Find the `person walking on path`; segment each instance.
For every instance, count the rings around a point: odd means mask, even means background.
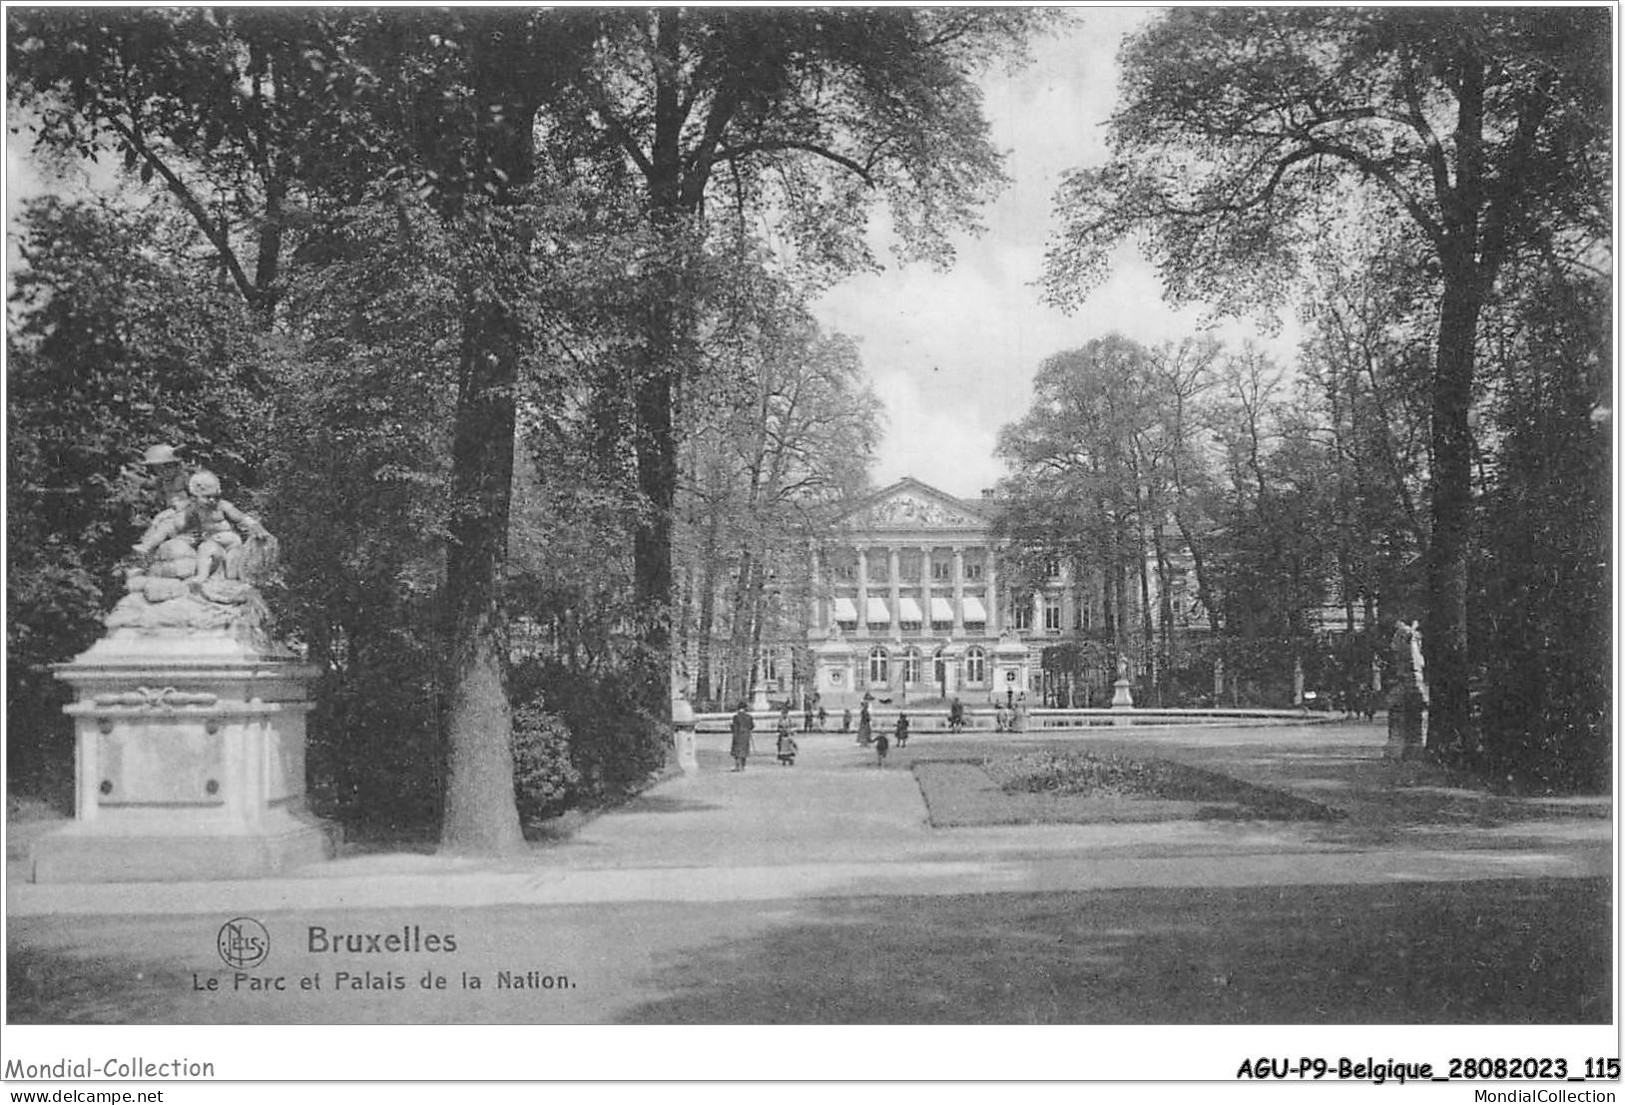
[[[841,733],[851,732],[852,726],[852,712],[849,706],[843,709]]]
[[[798,745],[789,729],[780,729],[777,740],[777,759],[780,764],[786,766],[793,766],[798,750]]]
[[[787,706],[781,713],[777,725],[777,749],[779,753],[780,762],[784,762],[784,753],[787,745],[793,745],[793,729],[788,708]]]
[[[736,765],[733,771],[738,772],[744,771],[751,748],[751,734],[755,723],[742,700],[732,718],[731,728],[732,732],[731,753]]]
[[[877,754],[877,766],[884,768],[885,762],[889,747],[889,740],[883,728],[875,739],[875,743]]]
[[[857,743],[861,746],[866,746],[872,742],[872,726],[868,703],[866,700],[861,704],[857,732]]]
[[[822,733],[826,731],[828,715],[827,710],[820,705],[817,712],[817,732]]]
[[[803,716],[803,732],[808,733],[813,732],[814,716],[814,706],[811,697],[804,699]]]
[[[907,715],[900,712],[897,719],[895,728],[897,745],[899,749],[905,748],[908,740],[910,725]]]

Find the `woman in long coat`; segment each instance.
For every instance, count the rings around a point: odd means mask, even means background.
[[[742,772],[745,768],[747,759],[751,749],[751,734],[755,723],[742,701],[732,718],[732,731],[731,754],[737,764],[733,771]]]
[[[872,739],[871,724],[871,719],[867,700],[861,704],[857,733],[857,743],[862,746],[870,745]]]

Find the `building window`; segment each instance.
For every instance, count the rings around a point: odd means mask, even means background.
[[[921,659],[918,650],[910,648],[903,655],[903,681],[908,684],[916,684],[920,682],[921,666]]]
[[[850,562],[835,565],[833,569],[833,575],[835,579],[844,582],[853,582],[856,578],[856,565]]]
[[[933,681],[940,687],[945,686],[947,679],[947,662],[944,648],[938,648],[933,655]]]
[[[1085,632],[1091,628],[1091,613],[1090,604],[1087,598],[1080,597],[1075,602],[1075,628]]]
[[[984,564],[979,561],[967,561],[964,566],[964,578],[968,581],[979,581],[983,579],[984,573]]]
[[[972,647],[966,651],[965,662],[965,679],[968,684],[981,684],[985,682],[985,651],[979,647]]]
[[[1024,602],[1019,596],[1013,602],[1012,618],[1013,626],[1016,630],[1030,630],[1032,626],[1032,604],[1029,596]]]
[[[886,649],[877,645],[869,652],[868,681],[871,685],[886,685],[889,681],[889,657]]]
[[[952,562],[933,559],[931,566],[931,578],[935,581],[949,581],[952,577]]]
[[[778,673],[777,658],[774,654],[764,653],[759,660],[759,670],[762,681],[766,684],[776,684],[779,678]]]
[[[1060,632],[1062,626],[1062,606],[1058,596],[1045,596],[1044,601],[1044,627],[1046,631]]]
[[[1045,574],[1048,579],[1056,579],[1060,578],[1061,572],[1061,567],[1060,560],[1056,558],[1051,558],[1046,560],[1045,565]]]

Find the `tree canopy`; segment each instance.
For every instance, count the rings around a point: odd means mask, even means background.
[[[1238,311],[1280,306],[1298,286],[1323,226],[1347,218],[1389,225],[1424,264],[1437,306],[1430,388],[1429,636],[1435,730],[1458,752],[1474,744],[1469,703],[1467,612],[1473,445],[1470,423],[1481,315],[1498,278],[1515,257],[1544,256],[1569,269],[1595,267],[1609,228],[1610,10],[1569,6],[1559,9],[1238,8],[1180,9],[1162,16],[1123,48],[1122,102],[1112,121],[1108,164],[1068,174],[1056,199],[1062,225],[1047,255],[1046,288],[1054,301],[1075,304],[1102,278],[1111,247],[1131,235],[1150,253],[1172,298]]]

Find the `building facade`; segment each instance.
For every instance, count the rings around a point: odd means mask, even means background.
[[[994,535],[998,506],[992,499],[962,500],[911,477],[872,493],[833,523],[826,537],[809,550],[809,578],[800,625],[763,644],[752,676],[753,706],[788,703],[798,707],[811,698],[835,713],[868,697],[887,705],[938,705],[957,698],[971,707],[1025,698],[1029,705],[1109,706],[1121,658],[1137,694],[1155,685],[1161,670],[1177,670],[1212,703],[1258,697],[1241,684],[1205,643],[1212,640],[1188,562],[1175,555],[1165,604],[1153,559],[1117,578],[1115,599],[1104,575],[1055,560],[1037,582],[1020,571]],[[1287,662],[1278,674],[1294,705],[1303,701],[1304,666]],[[1363,631],[1365,617],[1335,628],[1344,636]]]
[[[758,672],[758,697],[776,701],[812,691],[826,708],[852,706],[867,696],[893,704],[959,699],[973,705],[1025,697],[1041,690],[1043,649],[1077,637],[1089,627],[1088,602],[1061,565],[1047,586],[1017,595],[1001,577],[993,504],[985,500],[962,500],[909,477],[871,495],[834,523],[828,538],[813,549],[805,640],[783,641],[767,647]]]

